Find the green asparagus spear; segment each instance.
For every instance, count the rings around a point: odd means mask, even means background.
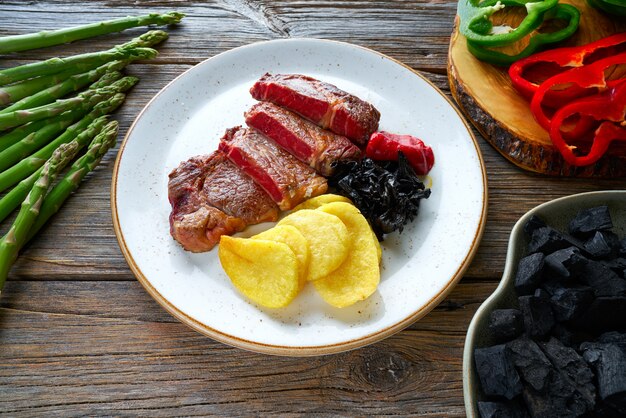
[[[70,68],[77,68],[81,72],[88,71],[111,61],[117,60],[138,59],[147,59],[154,58],[157,54],[156,50],[149,48],[114,48],[105,51],[90,53],[63,58],[52,58],[47,60],[5,69],[0,71],[0,86],[34,77],[52,74],[60,72]]]
[[[61,72],[72,68],[80,70],[76,72],[83,72],[91,70],[97,67],[114,60],[125,60],[148,59],[154,58],[158,54],[156,50],[149,48],[167,39],[168,35],[165,31],[154,30],[146,33],[124,44],[118,45],[108,50],[72,56],[64,58],[53,58],[46,60],[11,68],[0,70],[0,86],[12,83],[34,77],[44,76]]]
[[[179,23],[185,14],[174,12],[170,12],[163,14],[151,14],[139,16],[132,16],[91,24],[52,31],[44,31],[37,33],[9,36],[0,39],[0,54],[22,51],[62,44],[110,33],[118,32],[133,27],[153,25],[166,25]]]
[[[0,114],[8,113],[17,110],[28,109],[48,104],[71,93],[78,91],[84,87],[102,77],[109,72],[115,72],[118,79],[122,75],[118,72],[126,65],[126,61],[113,61],[88,72],[81,74],[72,76],[60,83],[47,88],[33,95],[27,97],[1,110]]]
[[[93,106],[97,103],[111,96],[119,91],[125,91],[139,80],[135,77],[125,77],[110,85],[98,89],[85,91],[74,97],[58,100],[53,103],[30,109],[19,110],[3,114],[0,114],[0,130],[7,129],[29,122],[52,117],[56,115],[60,114],[84,103],[89,106]],[[120,86],[126,86],[130,85],[127,89]]]
[[[82,72],[77,68],[71,68],[71,69],[55,74],[26,80],[6,86],[0,87],[0,106],[8,105],[45,89],[50,86],[58,84],[71,76]]]
[[[79,133],[96,121],[103,125],[104,119],[99,116],[110,113],[122,103],[125,97],[123,93],[118,93],[109,99],[100,103],[93,108],[95,109],[78,122],[67,128],[66,131],[54,140],[31,156],[22,160],[4,172],[0,173],[0,193],[27,177],[39,168],[50,156],[57,147],[64,143],[70,142],[77,137]]]
[[[42,169],[41,165],[46,162],[45,158],[37,158],[38,168],[35,163],[31,167],[31,174],[18,183],[12,190],[5,194],[0,201],[0,223],[22,202],[33,185]],[[105,119],[101,118],[94,121],[83,131],[70,141],[77,143],[80,148],[84,147],[89,141],[101,132]]]
[[[118,126],[116,122],[111,122],[96,136],[90,144],[85,155],[76,160],[67,173],[48,194],[43,203],[38,217],[29,232],[27,243],[60,208],[71,193],[75,191],[79,186],[84,177],[96,167],[108,150],[115,146],[117,140]]]
[[[80,106],[75,109],[52,118],[32,122],[14,129],[8,133],[0,137],[0,153],[4,151],[23,140],[26,140],[28,136],[45,128],[48,135],[52,135],[51,138],[58,133],[90,111],[92,107],[86,106]],[[111,72],[104,75],[96,82],[91,85],[90,89],[102,87],[111,84],[122,75],[118,72]],[[1,156],[0,159],[0,172],[8,166],[2,165],[3,159]],[[45,136],[38,136],[42,141]],[[0,154],[3,156],[7,154]]]
[[[48,191],[51,185],[54,181],[59,171],[72,160],[78,151],[78,144],[74,143],[67,143],[58,148],[46,163],[32,188],[23,202],[17,217],[7,233],[0,241],[0,292],[3,287],[11,267],[17,257],[19,251],[26,241],[29,232],[38,215],[43,202]]]

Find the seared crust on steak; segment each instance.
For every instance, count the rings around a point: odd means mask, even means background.
[[[377,130],[380,117],[379,111],[372,105],[340,89],[333,85],[307,76],[296,74],[279,74],[273,75],[266,73],[253,86],[250,91],[252,96],[258,100],[271,102],[295,112],[310,120],[325,129],[329,129],[337,134],[345,136],[358,145],[362,146],[366,144],[371,134]]]
[[[278,209],[269,196],[247,176],[226,158],[222,152],[217,151],[210,155],[193,157],[181,163],[169,176],[168,195],[172,210],[170,217],[170,233],[187,251],[200,252],[211,250],[218,242],[221,235],[230,235],[242,230],[248,225],[268,221],[275,221],[278,216]]]
[[[330,176],[333,172],[335,163],[342,160],[358,160],[361,156],[361,151],[347,138],[324,129],[292,112],[281,108],[269,102],[258,102],[245,115],[247,124],[261,132],[297,158],[310,166],[323,176]]]
[[[306,165],[257,131],[239,126],[227,130],[220,143],[219,148],[233,162],[247,174],[270,195],[282,210],[289,210],[306,199],[325,193],[327,189],[326,179],[320,176],[310,167]]]

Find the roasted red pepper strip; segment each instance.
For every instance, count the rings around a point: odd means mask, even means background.
[[[584,166],[592,164],[599,160],[607,151],[612,141],[626,141],[626,79],[622,81],[609,90],[595,95],[579,99],[563,107],[556,112],[552,120],[550,132],[550,137],[554,145],[562,155],[566,162],[575,166]],[[577,116],[584,120],[592,119],[600,123],[593,135],[593,141],[589,150],[586,155],[578,155],[574,152],[578,147],[569,144],[564,140],[562,128],[566,121],[573,116]]]
[[[626,64],[626,53],[622,53],[617,55],[602,59],[591,64],[580,67],[576,67],[562,73],[556,75],[543,82],[532,98],[530,107],[534,117],[540,125],[549,131],[550,129],[550,119],[544,109],[544,99],[547,94],[552,91],[557,91],[561,97],[567,97],[569,103],[576,98],[593,94],[610,88],[620,83],[620,79],[614,80],[607,82],[606,78],[605,71],[613,66]]]
[[[400,135],[383,131],[372,133],[366,149],[366,156],[374,160],[398,161],[398,152],[402,152],[409,162],[417,175],[426,175],[430,170],[434,164],[434,155],[432,149],[421,140],[410,135]]]
[[[530,100],[542,81],[572,68],[590,64],[604,58],[626,51],[626,32],[610,36],[582,46],[559,48],[541,52],[515,62],[509,69],[509,75],[513,85],[519,93]],[[564,104],[564,101],[557,102],[554,107]],[[547,101],[551,99],[547,97]]]

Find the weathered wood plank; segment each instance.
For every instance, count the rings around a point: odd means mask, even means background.
[[[115,413],[157,416],[202,414],[301,413],[380,415],[462,416],[461,352],[467,324],[480,303],[496,287],[491,283],[461,283],[446,301],[425,318],[395,336],[372,346],[339,355],[306,359],[278,358],[246,352],[217,343],[174,321],[151,301],[137,282],[14,282],[7,286],[0,306],[0,338],[3,348],[0,352],[0,411],[11,416],[57,413],[83,415]]]

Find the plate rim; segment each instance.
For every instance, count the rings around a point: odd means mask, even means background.
[[[486,168],[479,144],[469,124],[454,103],[436,86],[418,71],[396,59],[372,49],[346,42],[314,38],[291,38],[260,41],[229,49],[199,62],[177,76],[156,93],[139,112],[128,129],[120,146],[115,161],[111,183],[110,200],[113,228],[121,251],[135,277],[150,296],[169,313],[185,325],[210,338],[225,344],[258,353],[282,356],[302,357],[334,354],[359,348],[381,340],[398,332],[425,316],[450,293],[468,268],[478,249],[484,230],[487,216],[488,196],[488,189]],[[117,207],[117,187],[120,163],[128,140],[139,120],[156,99],[175,82],[196,67],[232,51],[250,48],[263,44],[276,43],[295,43],[303,41],[336,44],[352,48],[357,48],[379,56],[403,67],[424,81],[449,104],[456,113],[467,131],[476,151],[481,171],[483,192],[479,223],[472,240],[472,244],[459,267],[444,287],[423,306],[402,320],[375,332],[370,333],[361,337],[338,343],[313,346],[286,346],[262,343],[241,338],[223,332],[204,324],[181,311],[154,288],[135,261],[126,243],[121,229]]]

